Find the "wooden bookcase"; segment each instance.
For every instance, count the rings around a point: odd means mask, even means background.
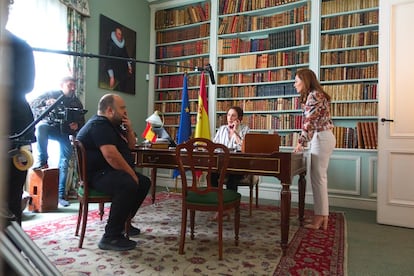
[[[155,61],[163,64],[155,66],[154,79],[154,101],[153,99],[154,110],[159,110],[163,115],[166,129],[170,132],[171,136],[175,139],[178,131],[179,119],[181,108],[182,90],[184,73],[186,72],[188,76],[188,91],[189,95],[192,125],[196,124],[196,116],[198,104],[198,98],[200,79],[200,75],[195,68],[202,67],[209,63],[210,41],[210,1],[200,1],[167,9],[161,9],[155,12],[154,25],[154,29],[156,42],[155,47]],[[208,73],[206,76],[206,83],[208,83]]]
[[[286,1],[257,2],[264,5],[253,6],[255,2],[243,1],[219,0],[219,21],[217,53],[218,51],[216,106],[217,117],[216,122],[217,127],[226,122],[226,110],[233,105],[241,106],[245,113],[243,121],[253,130],[259,132],[277,131],[282,137],[281,146],[292,146],[297,138],[302,118],[298,95],[293,86],[295,73],[298,68],[309,67],[310,23],[310,0],[292,1],[286,4],[281,4]],[[231,5],[237,2],[241,5]],[[279,2],[279,6],[274,4]]]
[[[337,140],[337,148],[377,149],[377,111],[378,101],[377,97],[378,71],[378,21],[379,15],[378,0],[358,1],[350,1],[330,0],[321,0],[321,22],[320,79],[325,89],[332,97],[332,113],[336,126],[334,130]]]

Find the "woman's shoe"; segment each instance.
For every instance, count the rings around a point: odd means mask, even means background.
[[[312,223],[304,225],[304,227],[308,229],[312,229],[316,230],[321,228],[321,226],[323,230],[327,230],[328,224],[328,216],[326,216],[316,215],[315,217],[314,215],[313,221]]]

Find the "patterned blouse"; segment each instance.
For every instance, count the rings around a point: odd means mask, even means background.
[[[217,131],[215,136],[213,140],[215,143],[219,143],[224,145],[228,147],[230,149],[241,150],[241,144],[236,143],[236,138],[234,134],[230,139],[229,134],[229,130],[227,125],[222,125]],[[241,124],[240,124],[238,128],[239,128],[238,133],[241,139],[242,140],[243,140],[245,135],[250,129],[247,125]]]
[[[304,145],[311,140],[315,132],[319,132],[332,129],[334,127],[333,123],[331,119],[330,102],[326,98],[324,93],[317,91],[312,91],[308,96],[304,107],[303,122],[303,126],[301,134],[298,141],[300,144]]]

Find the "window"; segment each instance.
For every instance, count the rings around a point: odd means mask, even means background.
[[[67,8],[57,0],[14,0],[14,4],[11,7],[7,24],[7,29],[16,35],[25,40],[34,48],[58,50],[67,50]],[[34,90],[25,97],[30,101],[39,95],[47,91],[56,90],[60,89],[60,82],[61,78],[70,74],[68,68],[68,56],[44,52],[34,51],[35,65],[36,69],[35,84]],[[50,166],[57,167],[59,162],[59,154],[50,154],[48,162]],[[55,141],[49,141],[48,148],[48,152],[59,153],[59,143]],[[37,150],[34,143],[32,149],[35,156],[37,155]]]
[[[7,25],[7,29],[28,42],[34,48],[61,50],[67,50],[67,8],[61,2],[54,0],[15,0],[11,8]],[[68,60],[67,56],[63,55],[44,52],[34,51],[36,70],[35,86],[33,91],[26,96],[29,101],[33,99],[38,95],[47,91],[59,89],[60,78],[70,74],[67,66]]]

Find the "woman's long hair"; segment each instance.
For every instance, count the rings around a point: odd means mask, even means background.
[[[315,91],[315,90],[324,94],[327,100],[330,101],[331,99],[330,95],[325,92],[322,87],[313,71],[307,68],[303,68],[305,69],[300,69],[296,72],[296,76],[304,83],[304,87],[303,91],[300,92],[300,101],[301,103],[305,103],[310,92]]]

